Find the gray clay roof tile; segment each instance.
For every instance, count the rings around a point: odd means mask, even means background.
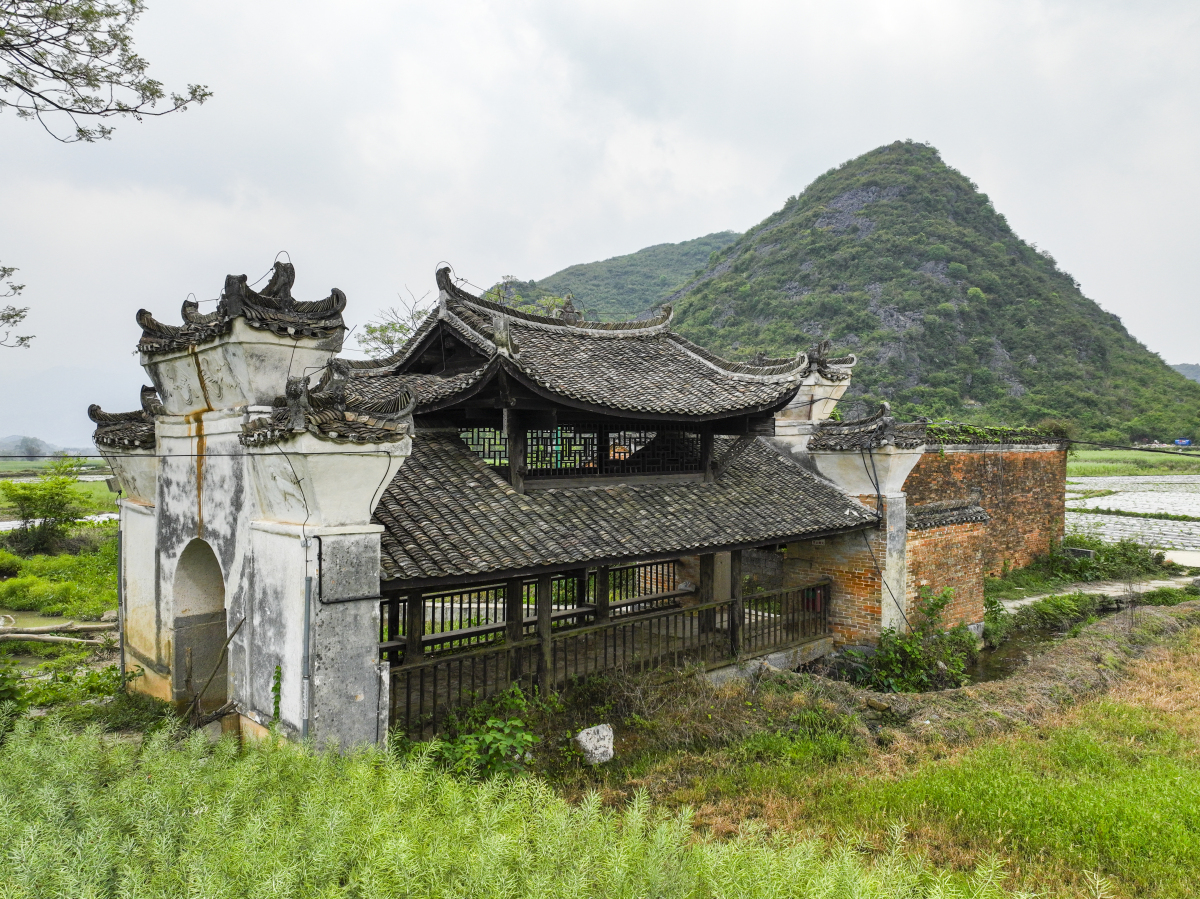
[[[716,459],[731,457],[715,481],[644,484],[610,483],[518,493],[452,433],[417,431],[412,452],[382,496],[375,513],[376,522],[383,525],[382,562],[385,577],[399,580],[449,578],[578,563],[601,559],[635,558],[745,543],[766,543],[787,538],[863,527],[876,521],[873,512],[838,491],[834,486],[785,459],[761,439],[716,438]]]

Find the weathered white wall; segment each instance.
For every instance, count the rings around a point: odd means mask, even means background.
[[[311,737],[317,744],[349,746],[386,738],[387,679],[379,663],[379,527],[369,523],[373,505],[411,450],[411,437],[401,436],[387,444],[339,443],[302,432],[271,446],[247,448],[238,439],[244,423],[268,412],[271,400],[285,392],[288,371],[319,370],[341,343],[296,340],[249,328],[237,318],[231,333],[199,348],[142,358],[168,413],[156,419],[157,454],[107,452],[128,499],[122,499],[124,614],[128,665],[145,671],[134,687],[184,706],[191,700],[184,663],[189,639],[195,657],[218,650],[229,633],[226,694],[251,728],[274,722],[273,684],[277,665],[281,674],[279,729],[287,735]],[[220,584],[209,584],[213,593],[223,590],[225,632],[214,633],[209,619],[220,615],[209,607],[196,617],[206,586],[192,583],[177,591],[179,557],[195,539],[210,546],[220,568]],[[306,706],[304,684],[306,585],[310,674]],[[193,690],[209,675],[193,663]]]

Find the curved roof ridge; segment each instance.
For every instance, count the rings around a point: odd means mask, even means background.
[[[660,330],[669,325],[673,315],[671,307],[667,304],[658,316],[644,321],[600,322],[582,321],[572,324],[553,317],[527,312],[471,294],[456,285],[450,275],[450,268],[444,267],[437,271],[437,281],[439,288],[455,301],[468,304],[489,312],[497,313],[535,325],[540,325],[549,329],[593,333],[597,336],[622,336],[622,332],[637,332],[641,334],[656,329]]]
[[[802,351],[794,358],[783,363],[762,366],[749,363],[740,363],[725,359],[695,344],[673,331],[667,336],[684,351],[708,365],[732,376],[747,379],[776,381],[802,378],[809,367],[808,354]]]

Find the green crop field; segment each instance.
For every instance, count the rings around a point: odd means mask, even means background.
[[[1094,450],[1077,450],[1068,458],[1067,471],[1068,478],[1112,476],[1200,474],[1200,451],[1180,451],[1178,455],[1172,455],[1167,452],[1150,452],[1138,450],[1119,450],[1098,449]]]

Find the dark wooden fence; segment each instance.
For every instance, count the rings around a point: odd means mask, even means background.
[[[572,680],[614,670],[638,671],[699,665],[709,669],[791,646],[828,633],[829,584],[775,591],[701,604],[694,591],[671,589],[639,594],[635,588],[674,587],[674,565],[669,576],[656,566],[636,566],[608,572],[609,589],[605,603],[603,571],[526,583],[517,582],[423,596],[420,622],[412,598],[385,601],[381,651],[392,661],[391,724],[416,737],[438,733],[453,710],[496,695],[515,683],[527,690],[553,691],[568,687]],[[420,651],[408,652],[409,628],[420,636]],[[516,614],[510,622],[504,614],[509,607]]]

